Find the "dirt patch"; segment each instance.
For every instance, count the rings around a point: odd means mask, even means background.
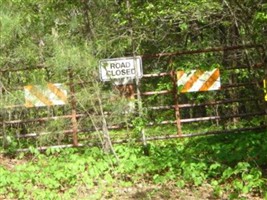
[[[212,195],[212,190],[210,187],[206,188],[205,186],[197,188],[185,188],[181,189],[172,185],[168,184],[170,185],[165,185],[156,187],[151,185],[146,188],[137,188],[133,189],[129,192],[127,192],[121,196],[122,198],[120,199],[124,199],[124,197],[129,200],[140,199],[149,200],[147,199],[159,200],[172,199],[181,200],[185,200],[206,199],[215,199],[211,197]]]
[[[1,166],[9,170],[13,170],[15,166],[23,164],[29,161],[26,161],[28,160],[13,158],[14,157],[5,156],[4,154],[0,154],[0,166]]]
[[[93,200],[122,200],[120,199],[127,200],[167,200],[171,199],[180,200],[215,200],[219,199],[221,200],[225,200],[229,199],[230,194],[224,193],[219,197],[215,196],[214,192],[212,188],[209,184],[204,184],[198,187],[191,186],[187,186],[183,188],[179,188],[172,183],[169,183],[165,185],[159,185],[151,184],[147,183],[139,184],[129,187],[124,187],[116,186],[116,182],[115,184],[111,185],[105,187],[104,185],[99,186],[95,186],[89,189],[84,188],[78,191],[78,195],[77,199],[88,199],[89,196]],[[242,195],[243,199],[254,200],[261,200],[264,199],[256,196],[248,195]]]
[[[98,187],[94,187],[90,189],[85,192],[84,190],[80,194],[79,199],[86,199],[90,196],[91,199],[95,199],[108,200],[106,199],[115,200],[121,200],[119,199],[128,200],[163,200],[168,199],[183,200],[187,200],[208,199],[206,200],[216,199],[213,194],[212,188],[208,185],[204,185],[200,187],[186,187],[181,189],[170,183],[166,185],[158,185],[146,183],[139,184],[129,187],[122,187],[110,186],[105,188],[104,186]],[[226,197],[224,198],[221,197],[220,199],[227,199]],[[98,189],[101,188],[101,191]]]
[[[180,200],[186,200],[207,199],[215,199],[214,197],[212,188],[208,185],[204,185],[200,187],[191,187],[179,188],[173,185],[169,184],[167,185],[160,186],[157,188],[153,187],[148,189],[138,188],[134,193],[130,194],[124,194],[129,197],[127,198],[130,200],[139,199],[146,200],[150,199],[157,200],[173,199]],[[226,198],[222,198],[220,199],[224,199]]]

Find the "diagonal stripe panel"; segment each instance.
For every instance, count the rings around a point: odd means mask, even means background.
[[[52,92],[61,100],[66,103],[67,101],[67,97],[66,92],[63,91],[58,88],[56,84],[48,83],[47,86],[49,90],[50,88],[51,92]]]
[[[36,107],[45,106],[62,105],[66,104],[67,100],[67,91],[63,89],[62,84],[56,84],[48,83],[48,84],[44,86],[38,85],[29,85],[24,87],[25,103],[25,107]]]
[[[199,90],[200,91],[208,91],[211,87],[211,85],[212,87],[217,80],[218,82],[219,76],[220,78],[220,74],[219,69],[215,69],[209,74],[211,74],[208,79],[207,79]]]
[[[218,68],[217,68],[210,71],[206,71],[194,70],[190,71],[192,72],[186,73],[183,71],[177,71],[177,84],[179,88],[180,86],[180,92],[183,93],[190,92],[205,91],[216,90],[220,89],[221,86],[220,81],[220,72]]]
[[[177,74],[178,72],[177,77],[177,82],[178,86],[182,86],[186,84],[190,78],[195,72],[195,70],[191,71],[190,73],[186,73],[183,71],[178,71]]]
[[[184,71],[177,71],[177,80],[180,80],[183,75],[184,75]]]
[[[53,105],[53,102],[51,101],[45,96],[43,94],[38,87],[31,85],[32,86],[28,86],[26,89],[33,95],[38,98],[39,102],[40,101],[47,106],[49,106]]]
[[[180,92],[184,93],[188,92],[190,89],[199,78],[203,73],[202,71],[196,71],[190,78],[183,87],[182,91]]]
[[[34,107],[34,104],[28,99],[26,99],[25,102],[25,107],[29,107],[27,108],[31,107]]]

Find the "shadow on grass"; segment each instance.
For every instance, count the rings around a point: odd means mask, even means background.
[[[260,168],[264,176],[267,177],[267,130],[259,132],[249,132],[237,134],[219,135],[184,139],[173,141],[169,141],[162,144],[153,143],[151,149],[151,157],[153,164],[158,166],[158,170],[166,168],[170,168],[179,169],[183,163],[190,164],[196,164],[203,163],[203,168],[211,166],[213,164],[217,163],[225,169],[228,167],[234,167],[241,162],[246,162],[252,167]]]

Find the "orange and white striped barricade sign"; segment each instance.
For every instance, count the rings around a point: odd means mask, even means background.
[[[26,107],[39,107],[48,106],[61,105],[65,105],[67,102],[67,91],[64,86],[63,84],[55,83],[48,83],[44,85],[30,85],[24,86],[25,106]]]
[[[264,97],[265,101],[267,101],[267,79],[265,79],[263,80],[264,94],[265,94]]]
[[[219,90],[221,87],[220,76],[220,72],[218,68],[216,68],[210,71],[193,70],[188,73],[184,71],[177,71],[177,84],[179,88],[179,92],[183,93],[192,92],[204,91]]]

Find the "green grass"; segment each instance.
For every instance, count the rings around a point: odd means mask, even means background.
[[[90,148],[55,150],[50,149],[42,154],[32,148],[33,156],[19,154],[16,159],[19,162],[13,167],[0,166],[0,196],[10,199],[73,199],[83,194],[91,199],[98,199],[105,193],[111,195],[116,192],[114,188],[122,188],[136,185],[138,183],[143,182],[158,185],[166,185],[173,182],[176,187],[181,189],[189,187],[200,187],[204,184],[210,184],[213,190],[212,194],[215,198],[219,198],[223,195],[227,194],[230,199],[235,199],[247,194],[266,197],[267,145],[267,132],[252,133],[229,135],[221,135],[205,137],[191,138],[178,140],[153,142],[149,144],[150,150],[150,156],[144,156],[142,147],[137,145],[128,144],[120,145],[115,145],[115,149],[120,159],[119,165],[113,156],[105,154],[98,147]]]

